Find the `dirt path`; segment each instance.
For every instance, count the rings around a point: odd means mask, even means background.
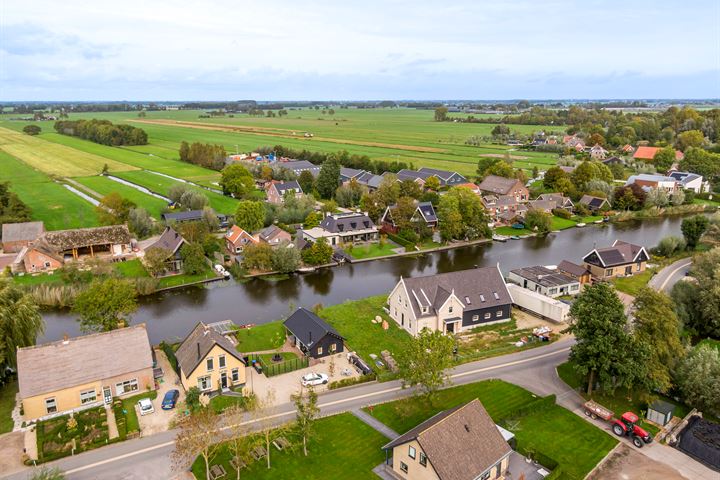
[[[22,458],[25,434],[24,432],[19,431],[0,435],[0,473],[3,475],[18,471],[23,469]]]
[[[686,480],[686,477],[667,465],[662,463],[656,462],[626,445],[621,445],[606,461],[602,466],[586,479],[590,480]]]
[[[251,133],[249,134],[286,138],[305,139],[302,134],[298,134],[295,131],[287,129],[241,126],[222,124],[209,124],[198,122],[179,121],[156,119],[148,120],[133,119],[128,121],[136,123],[151,124],[192,128],[206,130],[241,133]],[[311,140],[341,144],[376,147],[416,152],[429,153],[447,153],[447,150],[434,147],[427,147],[377,142],[373,142],[313,136]]]

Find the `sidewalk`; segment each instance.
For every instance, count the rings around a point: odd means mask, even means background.
[[[397,432],[386,426],[386,425],[360,409],[354,409],[350,412],[356,417],[377,431],[385,436],[389,439],[394,439],[400,436]]]

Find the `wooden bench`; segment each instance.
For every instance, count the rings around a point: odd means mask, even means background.
[[[216,464],[217,465],[212,465],[210,469],[210,478],[211,480],[215,480],[223,477],[226,476],[226,472],[224,468],[220,465]]]

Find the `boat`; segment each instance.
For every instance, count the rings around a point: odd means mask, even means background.
[[[595,224],[600,224],[604,222],[604,220],[600,219],[593,222]]]
[[[495,241],[502,242],[506,242],[509,237],[504,235],[494,234],[491,238]]]
[[[308,266],[306,267],[302,267],[297,270],[298,272],[303,273],[309,273],[315,271],[315,267]]]
[[[511,236],[510,238],[513,240],[518,240],[522,237],[515,235]]]
[[[576,227],[584,227],[587,225],[584,223],[578,223],[577,222]]]

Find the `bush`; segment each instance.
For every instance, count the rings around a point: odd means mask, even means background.
[[[567,210],[563,209],[552,209],[552,214],[560,218],[566,219],[570,219],[572,217],[572,213]]]
[[[662,239],[658,244],[655,250],[660,256],[668,257],[677,252],[685,250],[686,246],[686,242],[684,238],[676,236],[669,236]]]
[[[176,358],[174,349],[171,345],[164,341],[162,341],[159,345],[165,354],[170,364],[175,372],[179,374],[178,363],[177,358]]]
[[[376,380],[375,374],[369,374],[358,377],[342,379],[337,381],[330,382],[328,385],[329,390],[337,389],[354,385],[365,383]]]
[[[410,242],[403,238],[399,236],[393,234],[387,233],[387,237],[394,242],[406,248],[407,249],[411,249],[415,247],[414,243]]]

